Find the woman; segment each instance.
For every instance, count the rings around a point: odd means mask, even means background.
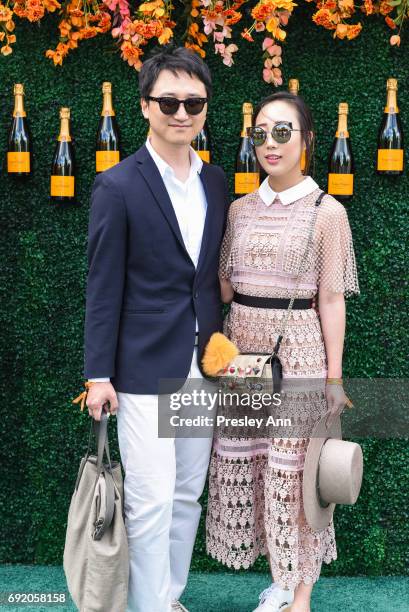
[[[268,175],[258,190],[231,203],[226,232],[222,246],[219,274],[223,301],[232,304],[223,330],[242,353],[271,352],[274,348],[298,274],[301,269],[296,297],[309,301],[291,311],[278,354],[283,365],[283,378],[300,377],[323,380],[321,397],[305,404],[303,408],[315,422],[330,410],[331,418],[342,412],[347,401],[342,385],[342,360],[345,326],[345,296],[359,293],[354,250],[347,214],[343,205],[327,193],[317,208],[315,204],[322,191],[311,177],[301,172],[301,157],[304,149],[309,170],[313,146],[314,131],[311,113],[301,98],[285,92],[278,92],[264,99],[255,110],[253,126],[250,133],[260,165]],[[274,584],[261,594],[257,612],[281,611],[291,602],[291,612],[310,612],[310,601],[313,584],[318,580],[323,560],[327,564],[337,558],[333,521],[323,532],[315,533],[307,523],[302,504],[303,463],[309,438],[230,439],[215,435],[210,470],[209,495],[207,519],[207,551],[228,567],[246,568],[253,564],[260,554],[268,555]],[[312,215],[316,215],[309,256],[303,260]],[[282,299],[279,303],[264,301],[261,308],[246,296]],[[319,306],[319,314],[313,306],[317,298]]]

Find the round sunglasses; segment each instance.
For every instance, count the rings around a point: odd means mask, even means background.
[[[279,122],[272,128],[271,133],[272,138],[278,143],[283,144],[289,142],[293,131],[298,131],[303,132],[306,130],[297,129],[293,128],[291,122]],[[263,145],[267,139],[267,132],[261,127],[256,126],[248,128],[248,133],[250,140],[255,147]]]
[[[179,108],[180,104],[183,104],[186,111],[189,115],[197,115],[202,112],[204,105],[208,102],[207,98],[196,97],[188,98],[184,100],[180,100],[174,97],[159,97],[147,96],[147,100],[159,102],[160,111],[166,115],[171,115],[176,114]]]

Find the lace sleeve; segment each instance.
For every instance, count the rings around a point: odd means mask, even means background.
[[[222,241],[220,253],[219,270],[219,279],[229,280],[231,276],[233,267],[232,249],[233,229],[232,230],[233,222],[233,205],[231,204],[229,209],[225,233]]]
[[[327,196],[323,201],[317,222],[319,239],[318,256],[318,286],[336,293],[342,292],[347,297],[360,293],[358,281],[356,262],[351,231],[345,206],[334,198]]]

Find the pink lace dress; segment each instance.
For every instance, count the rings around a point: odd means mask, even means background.
[[[251,566],[260,554],[269,554],[273,580],[284,588],[292,589],[302,581],[307,584],[318,580],[323,560],[327,564],[337,558],[333,521],[323,532],[316,533],[307,525],[303,509],[302,490],[303,468],[309,438],[242,438],[222,437],[220,433],[215,435],[210,466],[208,506],[206,521],[207,552],[228,567],[239,569]],[[230,279],[235,290],[241,293],[256,296],[288,298],[292,296],[295,281],[306,246],[315,202],[321,191],[313,187],[314,191],[287,205],[282,204],[278,197],[267,207],[257,190],[231,203],[226,231],[222,246],[219,273],[221,278]],[[359,291],[353,243],[345,206],[329,195],[325,195],[317,211],[312,243],[301,277],[296,297],[313,298],[320,285],[334,292],[343,292],[347,297]],[[297,310],[291,312],[279,353],[283,368],[283,378],[294,377],[325,379],[327,372],[326,353],[318,314],[315,309]],[[285,310],[248,307],[233,302],[224,324],[224,332],[238,347],[241,352],[268,352],[273,350]],[[325,395],[323,391],[297,408],[298,414],[304,410],[316,420],[327,411]]]

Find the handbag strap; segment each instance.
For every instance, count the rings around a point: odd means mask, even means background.
[[[103,471],[104,475],[106,487],[105,493],[106,495],[106,514],[103,520],[95,524],[95,530],[93,533],[93,539],[101,539],[107,529],[110,525],[112,521],[114,513],[115,493],[114,481],[112,471],[112,467],[109,450],[108,427],[108,422],[109,414],[103,410],[101,412],[101,420],[99,421],[93,418],[91,422],[89,444],[92,430],[94,431],[97,441],[98,448],[97,465],[97,473],[94,484],[92,497],[94,497],[96,487],[100,476]],[[108,459],[109,469],[103,465],[103,460],[104,448]]]
[[[312,239],[313,231],[315,224],[319,206],[326,192],[322,190],[315,202],[314,209],[314,213],[312,217],[312,221],[310,227],[310,231],[308,236],[307,243],[303,257],[302,257],[297,275],[296,283],[294,293],[290,300],[286,313],[286,316],[283,324],[281,327],[276,344],[273,350],[271,357],[277,355],[289,318],[290,314],[297,292],[298,288],[301,278],[301,274],[302,266],[306,257],[311,239]]]
[[[91,444],[92,433],[94,433],[97,441],[97,462],[98,476],[101,473],[104,447],[110,468],[112,470],[109,448],[109,441],[107,431],[109,413],[102,410],[101,415],[101,421],[91,418],[87,451],[85,456],[85,460],[89,456]],[[109,404],[105,403],[103,407],[103,408]]]
[[[115,489],[113,475],[109,471],[105,470],[104,473],[106,488],[105,495],[106,493],[106,512],[104,517],[96,521],[94,525],[94,531],[92,535],[94,540],[100,540],[103,536],[106,531],[111,524],[113,518],[115,506]]]

